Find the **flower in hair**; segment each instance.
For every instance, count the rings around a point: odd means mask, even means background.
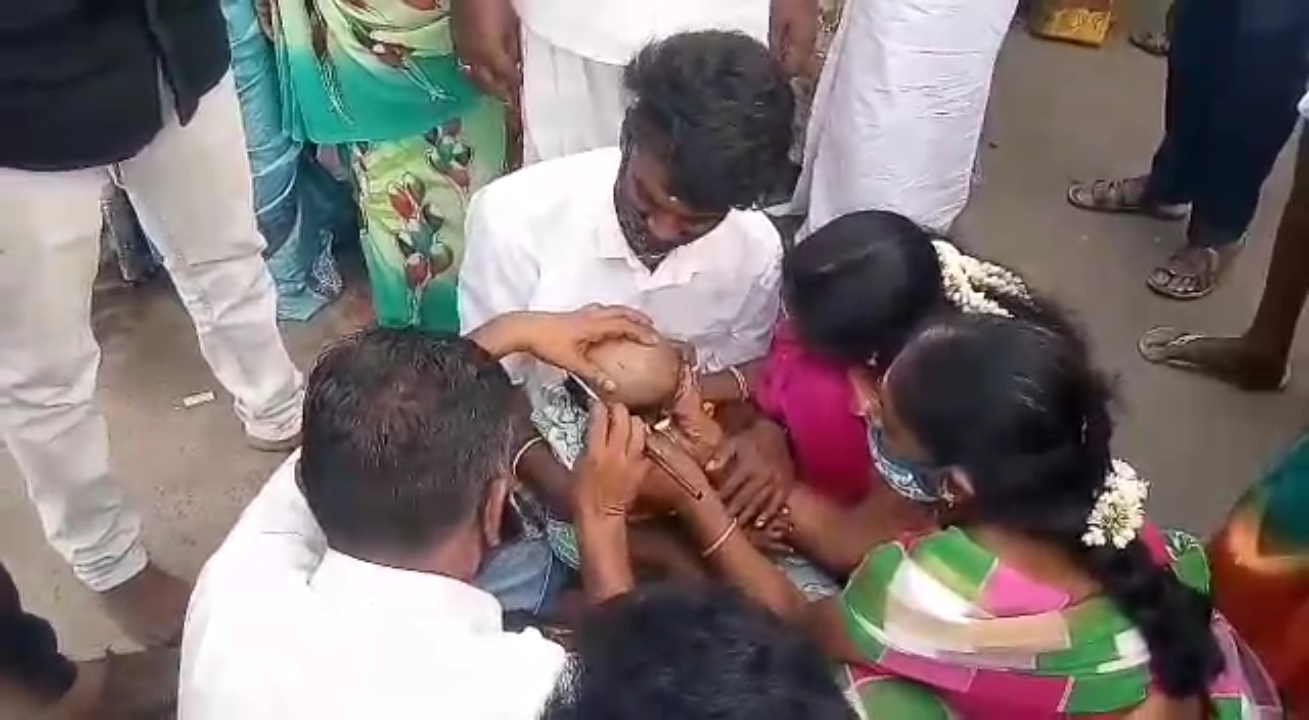
[[[1026,286],[1016,274],[1000,266],[965,254],[952,244],[943,240],[935,240],[933,244],[941,269],[945,293],[951,303],[963,313],[1010,316],[1009,312],[991,297],[998,296],[1027,300],[1028,294]]]
[[[1137,537],[1145,519],[1145,502],[1148,495],[1149,483],[1137,475],[1136,471],[1127,463],[1115,459],[1088,519],[1087,529],[1081,540],[1087,547],[1101,547],[1109,545],[1122,550]]]

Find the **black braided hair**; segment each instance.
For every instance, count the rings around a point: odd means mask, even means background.
[[[888,374],[888,389],[899,417],[936,464],[960,468],[970,479],[975,494],[960,511],[959,521],[1002,528],[1060,548],[1080,566],[1135,625],[1149,647],[1153,677],[1166,696],[1182,700],[1202,696],[1223,667],[1223,658],[1211,629],[1212,607],[1207,597],[1186,586],[1168,569],[1157,564],[1139,538],[1123,548],[1086,546],[1082,541],[1088,519],[1112,465],[1111,387],[1091,366],[1084,343],[1067,322],[1057,322],[1054,329],[1019,319],[980,315],[959,315],[939,320],[908,344]]]

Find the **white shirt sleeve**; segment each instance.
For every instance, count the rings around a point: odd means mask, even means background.
[[[458,301],[461,333],[468,334],[500,315],[510,312],[529,310],[538,283],[540,268],[528,238],[522,237],[517,224],[504,221],[505,215],[496,203],[497,197],[484,191],[474,195],[468,209],[465,232],[466,251],[459,274]],[[521,383],[527,358],[509,357],[501,361],[515,383]]]
[[[1309,120],[1309,94],[1306,94],[1302,100],[1299,106],[1299,110],[1302,116],[1308,120]]]
[[[539,275],[539,264],[525,238],[519,237],[514,223],[496,222],[499,213],[495,207],[495,199],[482,192],[474,196],[468,210],[465,234],[466,249],[459,276],[458,290],[461,332],[467,334],[499,315],[509,312],[528,310]]]
[[[739,316],[733,327],[733,342],[722,350],[721,357],[717,358],[724,366],[736,365],[758,359],[767,353],[781,311],[780,290],[781,277],[780,266],[781,257],[779,253],[769,263],[748,292]]]

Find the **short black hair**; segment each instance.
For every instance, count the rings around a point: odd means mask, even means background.
[[[645,46],[624,70],[624,85],[633,98],[625,130],[640,149],[657,154],[668,167],[670,193],[697,210],[713,213],[752,207],[780,183],[790,164],[788,155],[793,139],[794,94],[781,66],[761,43],[740,32],[703,31],[678,34]]]
[[[717,585],[683,585],[664,583],[644,586],[592,609],[577,628],[575,653],[543,715],[543,720],[576,720],[600,718],[607,720],[757,720],[852,720],[856,717],[836,681],[835,671],[818,647],[796,630],[734,592]]]
[[[304,411],[303,446],[299,463],[300,484],[311,509],[331,546],[363,554],[416,552],[428,549],[471,519],[482,506],[492,480],[507,475],[514,418],[513,388],[501,366],[477,344],[458,336],[430,334],[417,329],[367,329],[335,343],[322,354],[308,379]]]

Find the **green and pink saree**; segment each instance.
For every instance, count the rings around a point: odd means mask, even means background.
[[[1144,702],[1151,689],[1148,648],[1134,626],[1108,599],[1097,597],[1075,603],[1063,592],[1034,581],[1006,565],[958,529],[945,529],[909,542],[890,543],[874,551],[852,577],[842,597],[847,632],[868,661],[844,670],[852,701],[866,718],[967,719],[987,720],[1119,717]],[[1216,615],[1213,629],[1226,657],[1226,670],[1210,687],[1209,716],[1221,720],[1282,717],[1276,695],[1258,663],[1222,618]],[[1201,545],[1187,535],[1151,533],[1147,538],[1160,563],[1169,565],[1183,582],[1208,593],[1209,570]]]

